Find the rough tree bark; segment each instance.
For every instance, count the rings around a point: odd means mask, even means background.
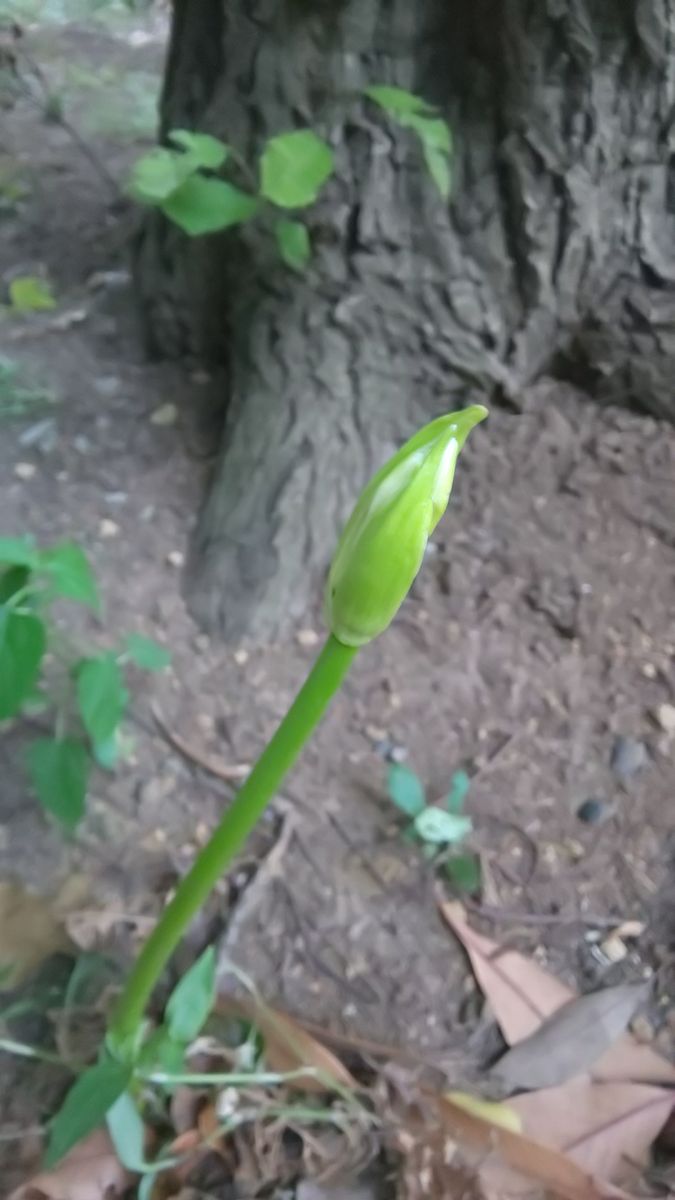
[[[196,538],[191,601],[199,616],[231,637],[252,629],[263,637],[299,615],[326,560],[345,509],[368,472],[415,424],[454,405],[486,398],[516,403],[523,387],[542,373],[571,375],[604,400],[638,405],[654,413],[675,416],[672,362],[675,346],[675,178],[673,160],[675,97],[675,0],[304,0],[176,0],[162,109],[162,128],[187,127],[214,132],[252,158],[270,134],[308,124],[329,138],[337,151],[338,173],[310,220],[315,256],[305,279],[280,267],[263,235],[250,232],[191,242],[159,220],[148,223],[139,256],[139,280],[154,337],[162,352],[227,355],[229,394],[221,457]],[[429,178],[411,135],[396,131],[357,96],[372,82],[391,82],[421,93],[448,117],[456,145],[452,204],[444,205]]]

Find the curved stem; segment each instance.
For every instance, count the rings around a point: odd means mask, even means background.
[[[134,1037],[155,984],[187,927],[254,827],[324,713],[332,697],[340,686],[356,653],[356,648],[344,645],[330,635],[298,695],[206,845],[201,851],[145,943],[124,987],[111,1021],[109,1033],[115,1045],[121,1049]]]

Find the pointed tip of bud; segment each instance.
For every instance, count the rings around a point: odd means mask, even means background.
[[[457,458],[471,430],[489,414],[483,405],[473,405],[462,410],[439,417],[418,431],[381,469],[364,489],[341,536],[329,575],[326,596],[326,612],[331,631],[338,640],[353,646],[369,642],[387,627],[403,601],[420,567],[429,536],[446,509],[452,486]]]

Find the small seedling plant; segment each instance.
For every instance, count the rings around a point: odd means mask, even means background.
[[[257,220],[268,230],[285,265],[302,272],[311,258],[310,236],[305,222],[294,215],[312,205],[333,173],[335,164],[333,151],[328,142],[311,129],[300,129],[279,134],[266,141],[256,165],[248,163],[233,146],[209,134],[176,129],[168,133],[169,145],[155,148],[136,162],[128,186],[133,197],[145,205],[158,208],[190,237],[212,234]],[[445,200],[450,192],[451,135],[447,124],[424,99],[398,87],[375,85],[365,89],[364,98],[385,113],[390,120],[413,131],[419,141],[429,173]]]
[[[86,651],[64,631],[54,612],[57,602],[66,601],[84,606],[98,616],[102,610],[99,592],[90,564],[82,548],[70,540],[42,549],[30,538],[0,537],[0,722],[25,714],[45,725],[50,732],[29,742],[25,756],[30,782],[43,808],[67,832],[74,831],[84,815],[89,776],[95,765],[112,771],[130,746],[123,727],[129,701],[126,673],[130,665],[153,672],[168,666],[171,657],[165,648],[142,634],[132,633],[120,645],[104,651]]]
[[[470,786],[469,775],[462,769],[453,773],[448,794],[438,802],[428,802],[423,782],[417,774],[404,764],[390,763],[387,776],[387,795],[397,811],[408,819],[404,833],[407,839],[420,845],[424,856],[438,863],[452,884],[460,891],[471,893],[478,891],[481,882],[480,861],[476,855],[461,849],[473,830],[473,821],[464,811],[465,803]]]

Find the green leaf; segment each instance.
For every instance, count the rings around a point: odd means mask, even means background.
[[[417,113],[424,113],[432,111],[431,106],[422,98],[402,88],[384,85],[373,85],[365,89],[365,95],[390,114],[398,117],[404,114]]]
[[[44,280],[38,277],[27,276],[16,278],[9,283],[9,296],[11,307],[15,312],[22,313],[52,309],[57,305],[49,284]]]
[[[20,710],[22,703],[31,692],[38,677],[41,663],[46,647],[46,632],[43,623],[37,616],[19,614],[0,608],[0,720],[10,717]]]
[[[275,222],[274,235],[276,239],[276,245],[283,261],[295,271],[303,271],[310,259],[312,250],[309,234],[302,221],[289,221],[284,220]]]
[[[38,564],[39,553],[32,538],[22,538],[0,537],[0,563],[33,568]]]
[[[0,573],[0,605],[4,604],[8,601],[26,586],[30,578],[30,572],[25,566],[16,566],[8,569]]]
[[[330,146],[311,130],[299,130],[275,136],[266,143],[260,160],[261,194],[281,208],[295,208],[307,206],[315,200],[322,186],[331,174],[334,166],[334,157]]]
[[[38,739],[27,748],[26,759],[31,781],[42,806],[56,818],[64,828],[70,831],[74,830],[84,815],[86,794],[90,767],[90,759],[84,744],[71,739]]]
[[[138,159],[133,166],[129,183],[129,191],[139,201],[153,205],[159,205],[170,197],[195,170],[196,166],[187,156],[164,147],[157,147]]]
[[[450,791],[445,802],[445,806],[448,812],[458,814],[462,812],[465,800],[470,787],[470,780],[468,775],[464,770],[459,770],[453,773],[451,780]]]
[[[145,1161],[144,1151],[145,1147],[145,1128],[133,1098],[128,1091],[124,1091],[114,1102],[105,1115],[107,1127],[118,1158],[124,1167],[129,1171],[140,1174],[146,1173],[150,1166]]]
[[[100,600],[96,583],[91,567],[83,550],[74,542],[64,541],[43,552],[40,565],[48,572],[56,592],[60,596],[87,605],[98,612],[100,606]]]
[[[126,651],[129,657],[138,667],[150,671],[159,671],[165,669],[171,663],[171,654],[161,645],[152,639],[132,632],[128,637],[126,643]]]
[[[426,842],[436,845],[457,843],[463,840],[472,830],[472,823],[470,818],[450,813],[436,806],[429,806],[417,815],[414,822],[417,833]]]
[[[403,125],[414,130],[420,138],[426,165],[443,198],[449,198],[451,184],[450,157],[452,146],[450,130],[446,122],[439,118],[429,118],[412,113],[399,118]]]
[[[445,865],[447,875],[458,890],[471,894],[477,892],[481,885],[481,870],[479,857],[473,855],[461,855],[450,858]]]
[[[168,135],[170,140],[185,149],[194,168],[202,168],[215,170],[224,164],[228,156],[228,146],[218,139],[208,134],[191,132],[186,130],[171,130]]]
[[[446,155],[450,154],[452,146],[451,136],[448,124],[440,118],[420,116],[416,114],[410,114],[401,118],[401,124],[416,131],[425,147]]]
[[[425,791],[422,783],[416,774],[408,768],[400,764],[393,763],[389,766],[387,778],[387,790],[390,798],[398,809],[410,817],[416,817],[426,807]]]
[[[116,766],[120,756],[118,741],[118,730],[116,729],[110,737],[102,741],[98,742],[92,744],[92,754],[98,766],[105,770],[112,771]]]
[[[91,1067],[79,1076],[68,1092],[62,1105],[52,1122],[49,1142],[45,1158],[46,1169],[51,1168],[65,1156],[72,1148],[100,1125],[110,1109],[126,1089],[131,1077],[131,1066],[110,1059],[106,1059]]]
[[[94,744],[105,743],[114,733],[124,713],[128,700],[128,696],[118,662],[113,654],[107,653],[97,657],[82,660],[77,672],[77,694],[80,711],[85,728]]]
[[[186,1043],[174,1040],[166,1027],[161,1026],[154,1030],[143,1045],[138,1060],[139,1069],[147,1071],[160,1070],[172,1074],[179,1074],[184,1068],[186,1049]]]
[[[300,271],[305,267],[311,255],[311,246],[308,232],[305,225],[299,221],[281,219],[275,223],[275,235],[279,252],[284,262],[293,269]]]
[[[211,1012],[216,999],[216,972],[215,953],[212,946],[205,950],[179,982],[170,997],[166,1007],[166,1022],[170,1037],[175,1041],[186,1044],[194,1040],[198,1035]]]
[[[162,205],[163,212],[191,237],[217,232],[246,221],[255,215],[259,206],[258,200],[227,182],[195,174],[186,180]]]
[[[429,149],[425,144],[423,150],[426,164],[432,178],[436,184],[442,197],[447,200],[450,195],[452,179],[448,157],[442,153]]]

